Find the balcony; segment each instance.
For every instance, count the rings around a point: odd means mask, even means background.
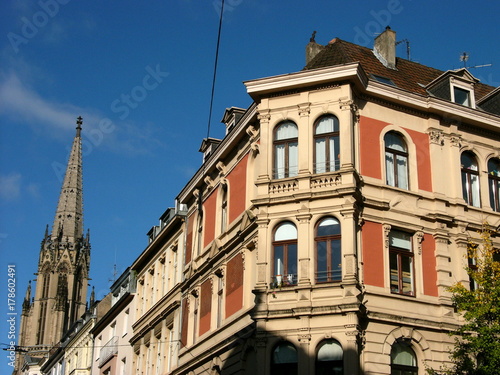
[[[118,336],[114,336],[102,347],[100,351],[99,362],[99,368],[103,365],[108,361],[114,356],[117,354],[118,350]]]

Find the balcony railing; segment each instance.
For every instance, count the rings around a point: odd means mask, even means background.
[[[100,352],[99,363],[99,367],[103,365],[105,363],[112,357],[117,354],[118,350],[118,336],[114,336],[101,348]]]

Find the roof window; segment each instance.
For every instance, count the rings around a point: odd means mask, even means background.
[[[396,84],[389,78],[373,74],[371,74],[372,78],[379,82],[393,86],[396,86]]]

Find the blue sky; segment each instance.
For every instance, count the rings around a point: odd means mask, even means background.
[[[76,116],[84,117],[84,226],[90,229],[92,246],[91,281],[99,299],[106,294],[113,279],[115,263],[119,275],[147,246],[147,233],[167,207],[173,206],[176,195],[201,164],[202,156],[198,151],[207,129],[220,0],[177,0],[142,2],[126,0],[115,2],[91,0],[44,0],[38,1],[4,0],[0,8],[0,343],[8,343],[7,306],[7,265],[16,264],[17,309],[18,313],[29,280],[34,279],[41,241],[47,224],[52,225],[70,145],[74,137]],[[468,66],[494,64],[490,67],[470,69],[485,84],[500,86],[500,30],[498,24],[500,5],[497,1],[437,1],[395,0],[373,1],[226,0],[210,136],[220,138],[225,132],[220,120],[227,106],[248,107],[251,103],[242,81],[298,71],[304,67],[305,47],[313,31],[317,30],[316,41],[323,45],[335,37],[370,47],[374,37],[388,25],[397,32],[397,40],[410,40],[412,60],[444,70],[462,67],[459,57],[465,50],[469,55]],[[5,352],[0,352],[0,368],[8,370]],[[405,46],[398,46],[398,56],[406,57]]]

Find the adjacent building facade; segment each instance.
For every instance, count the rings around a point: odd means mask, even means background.
[[[134,313],[133,302],[136,286],[136,280],[133,273],[128,269],[112,284],[110,293],[111,303],[110,310],[98,320],[90,332],[93,343],[93,352],[91,370],[91,374],[110,375],[125,375],[134,373],[131,368],[132,360],[132,348],[129,343],[130,336],[132,331],[131,327],[134,319]]]

